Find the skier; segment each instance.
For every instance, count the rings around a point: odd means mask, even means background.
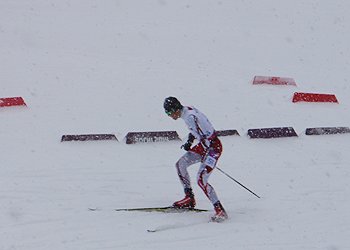
[[[177,162],[176,165],[177,173],[184,188],[185,198],[179,201],[174,202],[173,206],[179,208],[194,208],[196,204],[193,192],[192,190],[190,177],[187,169],[189,166],[200,162],[200,166],[197,175],[197,183],[214,206],[216,213],[211,219],[218,222],[227,219],[228,215],[220,202],[214,189],[208,182],[209,177],[216,165],[222,151],[222,145],[212,125],[204,114],[192,106],[184,106],[174,97],[167,97],[164,102],[164,107],[166,114],[175,120],[182,118],[187,125],[190,131],[187,142],[180,147],[187,151]],[[196,138],[199,142],[195,147],[191,147]]]

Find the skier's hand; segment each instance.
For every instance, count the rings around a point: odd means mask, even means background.
[[[189,151],[192,145],[192,143],[188,141],[180,147],[182,148],[180,149],[183,149],[187,151]]]
[[[181,150],[183,148],[184,150],[189,151],[195,139],[195,137],[190,133],[189,133],[187,142],[181,146]]]

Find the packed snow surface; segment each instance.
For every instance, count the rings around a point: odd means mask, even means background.
[[[0,108],[0,249],[8,250],[71,249],[222,249],[297,250],[314,249],[337,250],[350,249],[350,173],[349,134],[314,136],[305,135],[305,128],[350,126],[350,64],[350,4],[348,0],[322,1],[273,1],[151,0],[147,1],[39,0],[2,0],[0,4],[0,98],[22,96],[28,106]],[[197,166],[190,166],[190,171],[198,208],[211,210],[203,213],[115,212],[116,208],[167,206],[184,196],[174,165],[184,152],[180,149],[181,141],[127,145],[124,138],[127,132],[176,130],[184,141],[188,132],[183,120],[174,121],[165,114],[162,105],[166,96],[176,96],[185,105],[193,105],[206,114],[217,130],[237,129],[241,136],[221,137],[224,149],[217,166],[259,195],[259,199],[216,170],[209,179],[230,217],[222,223],[207,223],[214,212],[212,206],[195,182]],[[249,128],[293,127],[299,136],[291,138],[251,139],[246,135]],[[292,103],[294,92],[335,94],[340,103]],[[60,142],[61,136],[67,134],[97,134],[102,133],[115,134],[119,141]],[[256,76],[292,77],[298,86],[252,85],[252,79]],[[160,230],[153,234],[146,230]]]

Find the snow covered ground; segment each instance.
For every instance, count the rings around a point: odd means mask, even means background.
[[[350,126],[349,79],[350,2],[346,0],[326,1],[244,1],[176,0],[122,1],[112,0],[96,1],[2,0],[0,4],[0,98],[22,96],[29,107],[0,108],[0,249],[212,249],[316,249],[335,250],[350,249],[349,235],[350,231],[350,174],[349,135],[305,136],[305,129],[311,127]],[[184,140],[188,131],[182,120],[174,121],[166,116],[162,107],[164,98],[170,95],[176,96],[186,105],[195,105],[209,117],[216,129],[237,129],[242,136],[223,137],[224,152],[217,165],[259,195],[260,200],[216,170],[210,179],[229,215],[229,219],[222,223],[207,223],[213,213],[212,206],[197,185],[193,184],[198,208],[210,209],[212,212],[171,214],[134,212],[114,212],[115,208],[165,206],[184,196],[173,164],[183,153],[180,141],[148,144],[126,145],[124,137],[130,131],[176,130]],[[246,135],[247,129],[292,126],[300,137],[250,140]],[[320,103],[292,103],[293,92],[329,93],[337,96],[340,104]],[[120,141],[60,142],[62,134],[86,134],[113,133]],[[255,75],[293,77],[298,86],[251,85]],[[191,166],[190,172],[194,181],[198,166]],[[101,211],[88,211],[89,207],[99,207]],[[164,229],[150,234],[147,229]]]

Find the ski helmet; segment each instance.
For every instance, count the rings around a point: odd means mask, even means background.
[[[176,99],[178,98],[172,97],[168,97],[164,100],[164,104],[163,106],[165,110],[166,113],[169,114],[183,108],[182,104]]]

